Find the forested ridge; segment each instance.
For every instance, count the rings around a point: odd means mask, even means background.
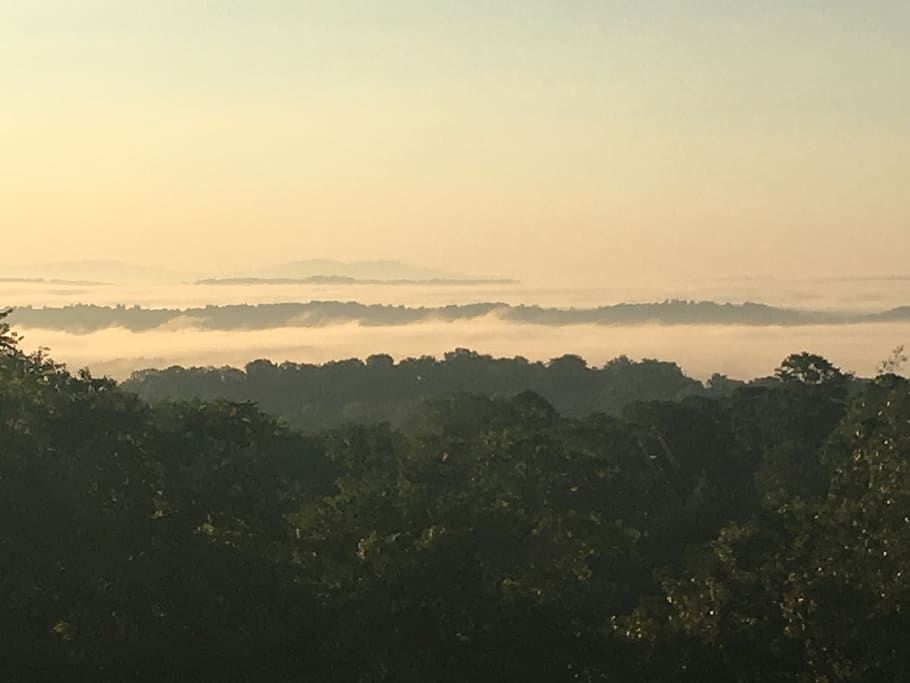
[[[672,400],[629,400],[611,412],[555,405],[533,391],[492,396],[454,391],[428,398],[397,423],[338,424],[332,428],[296,430],[248,400],[145,400],[110,380],[70,372],[42,353],[25,354],[0,318],[0,588],[4,596],[0,660],[5,681],[272,681],[905,681],[910,675],[906,636],[910,628],[910,467],[910,383],[899,375],[900,353],[872,380],[858,381],[816,355],[794,354],[767,381],[682,392]],[[576,360],[564,361],[563,371],[587,370]]]
[[[318,364],[285,362],[278,365],[266,359],[255,360],[241,369],[229,367],[175,367],[135,371],[122,386],[152,403],[174,399],[221,399],[254,403],[298,429],[314,430],[346,423],[390,422],[394,426],[404,425],[422,406],[426,400],[461,393],[506,398],[529,390],[542,396],[564,415],[582,417],[597,411],[617,415],[631,402],[645,400],[678,400],[687,396],[726,394],[744,383],[716,373],[706,384],[685,375],[676,363],[654,360],[633,361],[626,357],[615,358],[602,367],[592,367],[580,356],[567,355],[545,362],[532,362],[522,357],[496,358],[459,347],[438,359],[431,356],[404,359],[397,363],[387,354],[375,354],[364,360],[354,359]]]
[[[413,306],[361,303],[354,301],[314,301],[290,303],[219,305],[185,308],[149,308],[138,306],[108,306],[81,304],[53,307],[24,306],[16,309],[12,318],[20,326],[84,333],[113,328],[123,328],[137,333],[167,326],[192,327],[207,330],[258,330],[282,328],[316,328],[352,322],[364,326],[396,326],[476,321],[492,317],[502,322],[553,327],[579,325],[722,325],[766,326],[844,325],[867,323],[905,322],[910,318],[910,306],[872,312],[862,312],[790,309],[749,302],[735,304],[710,301],[668,300],[653,303],[625,303],[589,308],[557,308],[534,305],[512,305],[501,302],[485,302],[436,306]]]

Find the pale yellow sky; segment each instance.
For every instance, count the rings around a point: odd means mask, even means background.
[[[393,259],[480,275],[591,283],[720,275],[906,274],[910,229],[910,3],[893,0],[863,3],[842,1],[648,2],[576,0],[521,2],[341,1],[0,0],[0,224],[3,234],[2,264],[82,259],[112,259],[213,272],[306,258]]]

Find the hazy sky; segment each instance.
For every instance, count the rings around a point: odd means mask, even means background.
[[[0,227],[3,237],[1,263],[80,259],[118,259],[207,270],[314,257],[350,259],[392,258],[476,274],[591,281],[719,275],[907,273],[910,225],[910,3],[905,0],[627,0],[325,0],[0,0]]]

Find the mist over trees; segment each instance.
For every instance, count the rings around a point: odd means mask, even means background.
[[[172,367],[164,370],[151,369],[134,372],[122,386],[151,402],[174,399],[220,399],[256,403],[265,411],[280,417],[293,427],[312,430],[346,423],[389,422],[398,427],[406,423],[427,399],[459,393],[479,394],[505,398],[529,390],[545,398],[562,414],[580,417],[597,411],[615,415],[634,400],[679,400],[685,397],[730,391],[743,383],[718,376],[707,386],[685,375],[676,364],[654,360],[634,361],[620,356],[601,368],[589,367],[585,359],[569,354],[545,363],[520,358],[496,358],[466,349],[456,349],[439,359],[429,356],[405,359],[396,364],[389,355],[377,354],[364,360],[351,359],[319,365],[287,362],[279,364],[263,359],[248,363],[244,369]]]
[[[194,308],[145,308],[138,306],[105,306],[85,304],[43,308],[23,307],[15,309],[12,319],[20,326],[83,333],[117,327],[139,332],[174,324],[213,330],[250,330],[286,327],[312,328],[344,323],[355,323],[366,326],[397,326],[421,323],[477,320],[493,315],[503,322],[555,326],[592,324],[601,325],[639,325],[656,323],[668,325],[712,325],[781,326],[850,324],[905,321],[910,320],[910,306],[874,313],[857,313],[787,309],[753,303],[737,304],[672,300],[659,303],[627,303],[591,308],[566,309],[499,303],[475,303],[430,307],[420,306],[414,307],[334,301],[312,301],[305,303],[277,303],[254,305],[212,305]]]
[[[9,680],[414,681],[899,681],[910,676],[907,648],[910,544],[910,383],[898,375],[901,351],[875,380],[857,382],[821,357],[803,352],[786,358],[773,379],[664,400],[631,400],[613,415],[571,407],[571,417],[533,391],[498,397],[457,392],[423,402],[400,428],[378,422],[296,432],[250,403],[199,399],[148,403],[109,380],[71,373],[41,353],[25,355],[0,315],[0,538],[5,559],[0,577],[3,674]],[[565,357],[539,369],[583,381],[593,373],[579,358]],[[494,360],[459,353],[437,365],[440,372],[464,373]],[[353,368],[355,373],[390,371],[390,358],[378,356]],[[645,366],[690,385],[671,365]],[[618,361],[625,371],[633,382],[641,365]],[[276,367],[259,364],[265,378]]]
[[[760,382],[727,384],[721,375],[700,390],[672,364],[619,359],[596,371],[573,355],[543,365],[488,358],[463,350],[420,366],[427,377],[449,378],[449,393],[420,402],[399,427],[377,422],[296,431],[250,402],[192,399],[149,403],[112,381],[69,371],[42,353],[26,354],[0,312],[0,540],[4,552],[0,651],[6,680],[493,681],[900,681],[910,674],[907,648],[910,545],[910,383],[898,374],[906,357],[898,348],[873,380],[856,380],[820,356],[802,352],[785,358],[775,375]],[[360,378],[364,402],[375,401],[397,366],[379,354],[363,362],[314,367],[326,382],[341,382],[345,370]],[[521,366],[565,389],[564,411],[532,390],[506,395],[503,370]],[[585,383],[601,383],[600,372],[630,393],[611,415],[585,404]],[[299,371],[259,361],[245,373],[266,388]],[[474,375],[500,388],[500,396],[460,392],[454,382]],[[677,386],[674,400],[647,399],[649,386],[664,394]]]
[[[0,0],[0,592],[0,683],[910,683],[910,0],[524,0]]]

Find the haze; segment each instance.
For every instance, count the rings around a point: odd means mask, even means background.
[[[1,681],[273,681],[406,683],[800,681],[863,683],[910,680],[910,216],[910,0],[0,0],[0,629]]]
[[[4,238],[3,263],[15,265],[52,260],[121,260],[215,274],[299,258],[398,259],[472,275],[615,287],[705,275],[807,276],[903,274],[910,249],[910,41],[910,4],[894,1],[601,2],[574,0],[510,3],[425,1],[235,2],[0,0],[0,80],[6,92],[0,114],[0,214]]]

